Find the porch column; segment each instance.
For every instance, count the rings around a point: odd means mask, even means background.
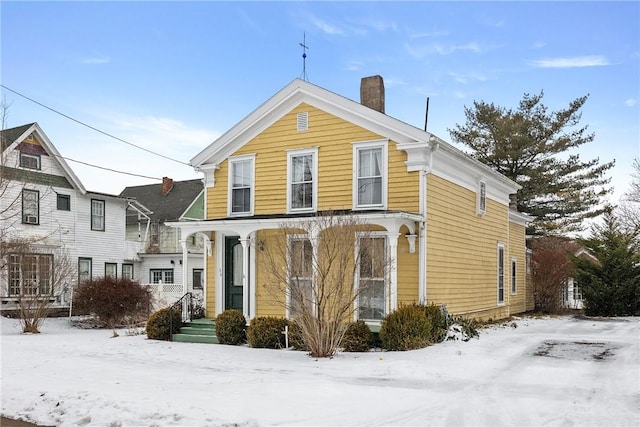
[[[182,248],[182,261],[183,291],[183,295],[188,292],[188,251],[186,239],[180,239],[179,242]]]
[[[388,232],[387,236],[389,255],[388,253],[389,263],[389,304],[386,311],[389,313],[393,311],[397,308],[397,268],[398,264],[397,260],[398,252],[398,238],[401,233],[393,232]]]
[[[240,242],[242,246],[243,252],[242,263],[243,263],[242,267],[243,305],[243,314],[248,321],[251,317],[252,313],[250,311],[249,284],[250,264],[249,260],[250,254],[251,240],[249,235],[240,238]]]

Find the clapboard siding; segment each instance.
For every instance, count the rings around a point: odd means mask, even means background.
[[[450,313],[476,313],[497,308],[497,247],[499,242],[505,244],[505,264],[508,265],[508,248],[507,207],[488,198],[486,215],[480,216],[476,215],[476,193],[432,175],[428,176],[427,217],[427,296],[429,301],[439,304],[445,303]],[[505,296],[508,281],[505,274]]]
[[[301,104],[235,152],[232,156],[255,154],[255,205],[254,214],[270,214],[286,212],[287,158],[287,150],[318,147],[318,211],[351,209],[353,205],[352,185],[353,181],[353,142],[381,140],[380,136],[327,113],[305,104]],[[397,149],[392,141],[388,146],[388,209],[418,212],[418,173],[407,173],[405,163],[407,154]],[[207,210],[209,218],[227,217],[228,183],[228,161],[224,161],[216,173],[216,186],[208,189]],[[308,112],[309,118],[309,130],[301,132],[296,131],[297,113]]]

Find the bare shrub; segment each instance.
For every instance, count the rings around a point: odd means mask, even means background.
[[[151,290],[146,286],[142,286],[137,282],[122,278],[105,277],[81,283],[74,292],[73,303],[74,308],[80,311],[88,312],[96,316],[103,325],[114,330],[116,336],[115,328],[126,323],[131,323],[131,319],[139,319],[143,320],[147,318],[151,304]]]
[[[380,242],[375,240],[369,228],[355,216],[327,213],[299,222],[283,224],[277,232],[269,234],[261,255],[265,258],[262,267],[269,280],[264,286],[278,304],[286,308],[289,315],[300,326],[305,346],[313,357],[331,357],[340,345],[347,323],[353,319],[356,300],[371,293],[370,287],[357,285],[356,274],[362,263],[379,277],[388,277],[389,260],[383,247],[383,255],[372,256],[380,251]]]

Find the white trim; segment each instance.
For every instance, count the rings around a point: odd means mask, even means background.
[[[505,282],[506,275],[505,252],[505,245],[502,241],[497,243],[496,260],[496,296],[497,306],[505,306],[506,295]],[[502,297],[502,301],[500,301],[500,251],[502,251],[502,265],[503,269],[502,274],[502,288],[503,292]]]
[[[232,216],[236,217],[241,216],[252,216],[255,208],[255,169],[256,164],[255,160],[256,156],[255,154],[248,154],[250,155],[245,155],[230,157],[228,160],[228,177],[227,212],[228,216]],[[233,163],[240,163],[246,161],[251,161],[250,206],[250,210],[245,212],[232,212],[232,208],[233,172]]]
[[[385,256],[388,260],[385,260],[384,283],[384,309],[383,318],[391,311],[395,309],[391,302],[392,295],[397,294],[397,283],[390,283],[389,266],[389,235],[385,232],[356,232],[355,249],[355,259],[360,263],[361,261],[359,253],[360,249],[360,240],[364,238],[384,238],[385,246]],[[354,320],[363,320],[368,324],[379,324],[382,319],[361,319],[359,315],[359,295],[354,302]],[[360,282],[360,268],[358,264],[355,269],[355,287],[359,292]],[[390,289],[392,285],[395,289]]]
[[[381,140],[352,142],[353,151],[352,164],[352,205],[354,210],[381,209],[386,209],[387,205],[388,171],[388,140],[385,139]],[[369,205],[358,205],[358,185],[359,155],[359,151],[363,149],[381,148],[381,160],[382,164],[381,173],[382,174],[381,181],[381,203]]]
[[[224,241],[225,233],[216,230],[215,235],[215,264],[216,270],[214,274],[215,280],[215,314],[216,316],[224,311],[224,303],[225,299],[224,290]],[[205,288],[207,282],[205,276]]]
[[[318,147],[308,148],[291,150],[287,150],[287,184],[286,193],[287,213],[313,212],[317,211],[318,184]],[[292,197],[291,199],[292,176],[292,158],[305,155],[311,155],[313,164],[312,167],[312,206],[308,208],[297,208],[295,209],[291,207]]]

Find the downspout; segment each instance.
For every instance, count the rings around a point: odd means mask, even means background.
[[[419,269],[418,273],[419,293],[419,300],[421,304],[427,304],[427,298],[426,267],[426,217],[426,197],[427,187],[426,183],[427,173],[426,168],[421,168],[419,172],[419,214],[422,219],[419,221],[418,242]]]

